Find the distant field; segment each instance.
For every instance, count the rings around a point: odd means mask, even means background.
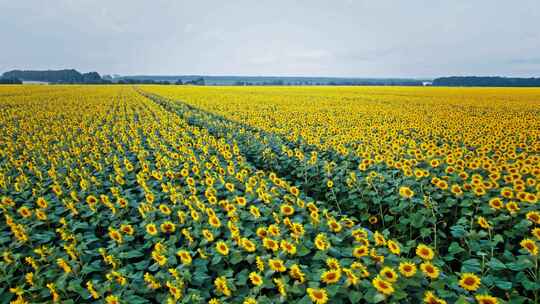
[[[0,86],[0,255],[0,303],[73,303],[77,302],[116,303],[445,303],[535,303],[539,301],[538,247],[540,236],[540,89],[387,87],[209,87],[187,86],[21,86]]]

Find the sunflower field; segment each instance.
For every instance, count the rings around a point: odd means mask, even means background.
[[[26,86],[0,86],[0,303],[317,303],[540,303],[540,272],[538,262],[540,235],[540,90],[489,88],[318,87],[74,86]]]

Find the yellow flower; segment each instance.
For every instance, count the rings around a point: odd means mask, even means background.
[[[535,242],[536,241],[527,238],[525,239],[524,239],[520,242],[520,246],[529,252],[529,254],[534,256],[538,255],[538,247]]]
[[[480,216],[477,218],[477,222],[482,228],[486,229],[490,229],[491,227],[491,225],[489,223],[484,217]]]
[[[439,269],[435,266],[429,262],[425,262],[421,264],[420,263],[420,268],[424,274],[426,276],[432,279],[434,279],[438,278],[439,274]]]
[[[399,270],[402,275],[406,277],[411,277],[415,275],[417,270],[417,268],[415,264],[410,262],[401,262],[399,266]]]
[[[109,228],[109,233],[108,233],[110,238],[118,243],[122,243],[123,242],[123,238],[121,234],[115,229],[111,228]]]
[[[429,304],[446,304],[446,301],[443,300],[439,298],[431,291],[427,291],[424,296],[423,301],[424,303]]]
[[[481,281],[479,277],[472,273],[463,273],[460,278],[459,283],[460,286],[465,289],[469,291],[475,291],[479,288]]]
[[[170,221],[164,221],[160,226],[161,231],[164,233],[171,233],[175,232],[176,228],[176,225]]]
[[[36,204],[37,204],[39,208],[46,209],[48,206],[48,204],[45,198],[41,197],[39,197],[36,202]]]
[[[325,271],[321,276],[321,281],[327,284],[333,284],[339,282],[339,281],[341,277],[341,271],[339,270],[328,270],[330,271]]]
[[[409,199],[415,194],[409,187],[403,186],[401,188],[400,186],[399,193],[401,197]]]
[[[540,225],[540,213],[536,211],[531,211],[527,213],[526,216],[527,219],[535,224]]]
[[[216,278],[214,282],[216,289],[224,295],[227,296],[231,296],[232,293],[231,292],[227,284],[227,280],[226,277],[222,276],[221,276],[217,278]]]
[[[482,295],[475,295],[475,298],[478,304],[497,304],[499,303],[498,299],[492,296],[484,294],[480,294]]]
[[[216,244],[216,248],[217,252],[224,256],[229,254],[229,249],[226,243],[222,241],[218,241]]]
[[[71,273],[72,271],[71,267],[70,266],[64,259],[60,258],[58,259],[57,260],[57,264],[63,269],[65,273]]]
[[[433,250],[429,247],[423,244],[421,244],[417,246],[416,251],[416,255],[425,260],[431,260],[434,258],[434,254]]]
[[[147,233],[153,236],[157,234],[158,232],[157,228],[155,224],[151,223],[146,225],[146,229]]]
[[[110,295],[106,297],[106,300],[105,298],[107,304],[119,304],[120,302],[117,296],[111,295]]]
[[[284,262],[280,259],[270,259],[268,263],[270,268],[274,271],[277,272],[285,272],[287,269],[284,264]]]
[[[294,214],[295,210],[292,206],[287,204],[284,204],[280,206],[280,211],[283,215],[288,216],[290,216]]]
[[[182,264],[186,265],[190,265],[192,262],[192,258],[189,252],[185,250],[179,250],[178,252],[177,250],[177,255],[180,257]]]
[[[397,281],[398,277],[397,273],[391,268],[389,267],[383,267],[379,273],[379,276],[385,280],[391,283],[393,283]]]
[[[252,284],[256,286],[259,286],[263,284],[263,279],[259,274],[255,272],[251,272],[249,275],[249,278]]]
[[[308,288],[306,289],[307,293],[312,302],[316,304],[324,304],[328,302],[328,295],[325,289],[321,288],[322,289]]]
[[[392,240],[389,240],[387,243],[387,247],[389,248],[390,252],[391,252],[396,255],[399,255],[401,251],[400,247],[398,243]]]
[[[393,293],[394,291],[394,289],[391,283],[386,281],[379,276],[376,276],[372,281],[372,285],[381,293],[385,295],[389,295]]]
[[[316,236],[315,241],[315,245],[317,249],[322,251],[327,250],[331,247],[330,246],[329,242],[328,242],[325,234],[321,233],[320,233]]]

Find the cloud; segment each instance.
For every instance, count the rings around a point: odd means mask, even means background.
[[[96,70],[102,73],[137,74],[220,74],[350,76],[379,77],[433,77],[452,74],[490,74],[526,76],[538,76],[540,45],[540,3],[536,0],[523,0],[517,3],[501,0],[463,0],[430,2],[425,0],[397,1],[386,0],[372,1],[365,0],[257,1],[240,0],[231,2],[157,0],[151,3],[143,0],[90,1],[86,0],[58,0],[43,6],[40,0],[9,1],[0,0],[0,35],[3,41],[0,71],[16,68],[58,68],[73,67],[83,71]]]

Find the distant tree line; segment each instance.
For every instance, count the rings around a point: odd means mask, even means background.
[[[15,78],[24,81],[36,81],[52,83],[73,84],[97,84],[110,83],[107,81],[102,79],[98,72],[81,73],[74,69],[65,69],[63,70],[48,70],[44,71],[30,70],[14,70],[3,73],[3,78]]]
[[[122,78],[115,82],[115,83],[120,84],[148,84],[169,85],[173,84],[176,85],[205,85],[205,83],[204,78],[199,78],[183,82],[179,78],[176,82],[172,83],[171,81],[164,80],[158,81],[160,80],[146,79],[140,79]]]
[[[0,77],[0,84],[22,84],[22,82],[21,80],[16,78],[12,78]]]
[[[423,85],[422,81],[416,81],[412,80],[408,81],[338,81],[320,82],[300,81],[292,82],[288,82],[281,80],[276,80],[272,81],[255,82],[241,81],[236,81],[233,85],[240,86],[283,86],[281,85],[290,86],[319,86],[323,85],[338,86],[421,86]]]
[[[497,77],[487,77],[469,76],[463,77],[459,76],[454,76],[452,77],[444,77],[438,78],[433,81],[433,86],[451,86],[474,87],[540,87],[540,78],[519,78]]]

